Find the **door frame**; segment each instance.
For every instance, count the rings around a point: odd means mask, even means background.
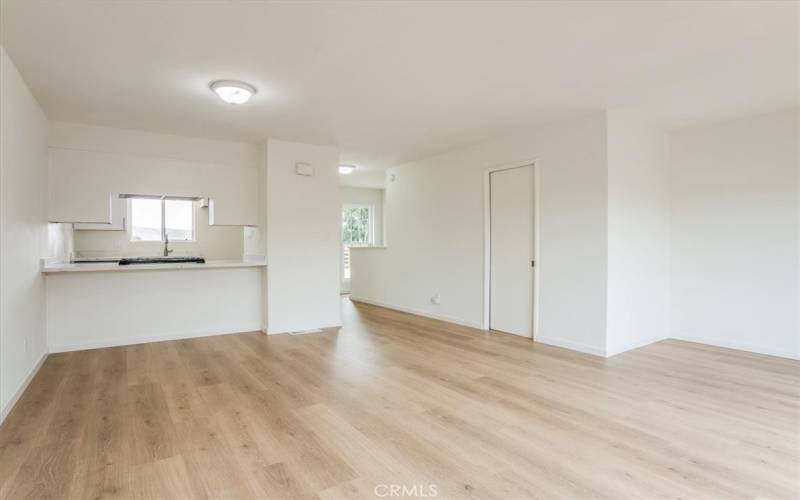
[[[538,333],[539,313],[539,269],[541,268],[539,256],[540,212],[539,193],[540,187],[538,160],[532,159],[493,166],[484,171],[484,268],[483,291],[483,319],[482,324],[484,330],[490,330],[491,292],[491,192],[490,175],[494,172],[531,166],[533,173],[533,222],[534,226],[533,237],[533,257],[534,263],[532,281],[532,295],[531,340],[535,339]]]

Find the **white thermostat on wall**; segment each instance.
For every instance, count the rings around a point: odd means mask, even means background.
[[[304,176],[314,176],[314,169],[312,164],[299,162],[295,164],[296,168],[296,174]]]

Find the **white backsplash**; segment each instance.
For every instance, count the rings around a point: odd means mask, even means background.
[[[244,253],[244,232],[242,226],[209,226],[208,221],[208,209],[197,207],[195,224],[196,242],[170,242],[169,247],[173,251],[172,256],[200,256],[214,260],[241,259]],[[116,257],[138,257],[162,255],[164,246],[162,242],[147,242],[131,241],[129,231],[75,230],[74,245],[76,257],[83,258]]]

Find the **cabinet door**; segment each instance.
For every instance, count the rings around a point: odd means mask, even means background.
[[[110,209],[111,217],[111,222],[107,224],[101,223],[74,223],[74,230],[96,230],[119,231],[123,231],[127,230],[128,210],[128,200],[121,198],[116,194],[111,194],[111,201]]]

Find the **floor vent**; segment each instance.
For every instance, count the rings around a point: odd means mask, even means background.
[[[312,329],[310,330],[299,331],[293,332],[289,332],[290,335],[301,335],[308,334],[321,333],[324,331],[320,329]]]

